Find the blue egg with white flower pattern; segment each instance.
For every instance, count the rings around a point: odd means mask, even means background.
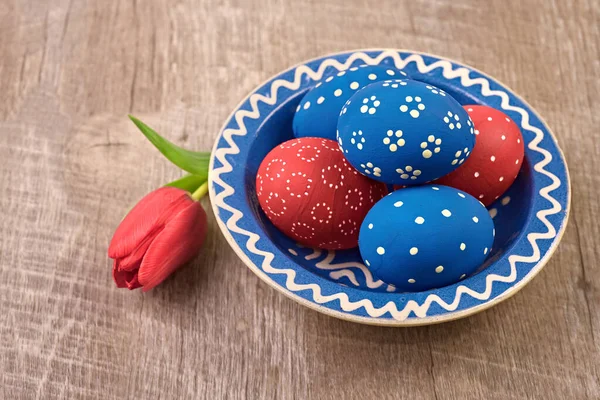
[[[335,75],[327,77],[321,81],[303,97],[297,108],[293,121],[293,130],[295,137],[320,137],[336,141],[336,129],[339,115],[344,105],[356,91],[374,82],[395,78],[407,77],[405,73],[392,67],[362,65],[361,67],[353,67],[348,70],[339,72]]]
[[[462,191],[446,186],[427,186],[411,187],[394,191],[375,204],[362,223],[359,235],[359,249],[365,264],[376,277],[402,291],[409,292],[422,291],[445,286],[456,282],[475,272],[490,253],[495,234],[494,223],[487,210],[480,201]]]
[[[475,144],[474,127],[469,115],[457,101],[440,89],[425,83],[407,79],[398,79],[373,83],[356,92],[343,107],[338,122],[337,138],[341,149],[348,160],[357,170],[374,179],[391,184],[407,185],[420,184],[431,181],[447,174],[461,165],[469,155]]]

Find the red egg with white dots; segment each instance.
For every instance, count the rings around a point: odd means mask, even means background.
[[[469,158],[458,168],[449,174],[435,181],[440,184],[450,186],[465,191],[478,199],[487,206],[500,197],[512,184],[518,175],[524,156],[524,144],[521,132],[518,126],[504,113],[491,107],[476,105],[464,106],[473,122],[476,136],[476,143]]]
[[[306,246],[328,249],[349,249],[357,246],[360,226],[370,208],[388,192],[385,185],[367,178],[354,169],[345,159],[336,141],[319,138],[299,138],[287,141],[271,150],[261,163],[256,176],[256,192],[261,208],[272,223],[287,236]]]

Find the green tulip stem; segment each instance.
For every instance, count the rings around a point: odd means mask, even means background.
[[[191,196],[195,201],[198,201],[205,196],[208,192],[208,182],[204,182]]]

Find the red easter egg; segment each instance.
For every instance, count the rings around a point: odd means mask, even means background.
[[[349,249],[357,246],[360,226],[370,208],[387,193],[386,186],[370,179],[357,172],[345,159],[336,141],[319,138],[307,138],[289,140],[271,150],[259,167],[256,178],[256,191],[260,206],[271,222],[287,236],[307,246],[328,249]]]
[[[463,106],[467,111],[474,125],[476,137],[476,143],[469,158],[458,168],[449,174],[435,181],[440,184],[450,186],[464,191],[479,199],[486,207],[502,195],[513,183],[519,172],[524,156],[524,145],[522,135],[518,126],[504,113],[491,107],[476,105]]]

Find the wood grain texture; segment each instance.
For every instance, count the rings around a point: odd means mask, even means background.
[[[4,0],[0,2],[0,304],[0,398],[5,399],[468,399],[600,399],[600,227],[598,223],[600,187],[600,3],[596,0],[435,0],[218,0]],[[132,112],[175,142],[194,149],[210,149],[223,120],[246,93],[273,74],[303,60],[330,52],[367,47],[408,48],[442,55],[465,62],[504,81],[538,110],[554,131],[570,165],[573,193],[571,220],[560,248],[542,272],[515,297],[488,311],[460,321],[429,327],[402,329],[361,326],[327,317],[298,305],[266,286],[241,263],[222,237],[213,218],[207,244],[198,258],[150,294],[115,289],[105,251],[113,231],[127,209],[147,192],[178,175],[177,170],[159,156],[125,117]]]

